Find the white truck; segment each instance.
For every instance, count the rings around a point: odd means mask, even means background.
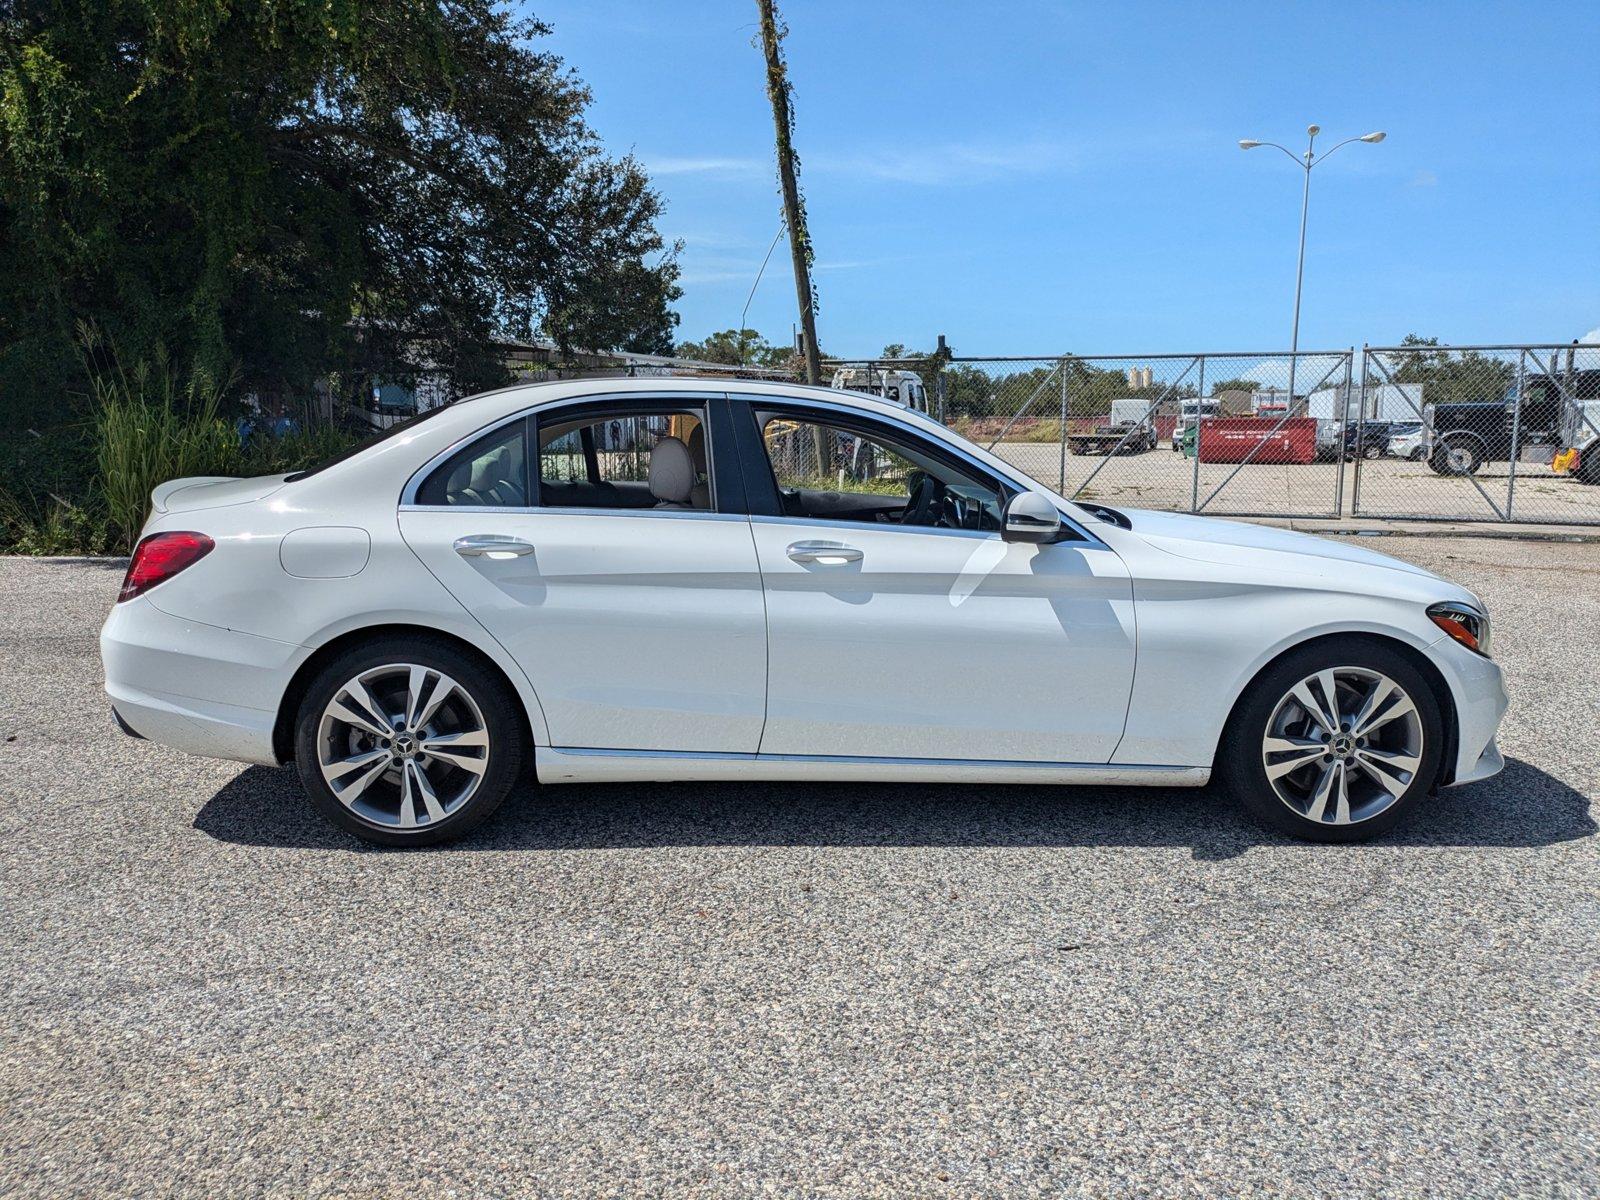
[[[1315,391],[1306,397],[1304,415],[1317,419],[1317,446],[1319,458],[1330,459],[1339,457],[1339,442],[1342,430],[1347,441],[1354,438],[1357,425],[1383,427],[1383,439],[1386,447],[1389,427],[1408,423],[1417,424],[1423,420],[1423,384],[1388,384],[1370,385],[1365,388],[1340,384]]]
[[[928,412],[927,392],[919,375],[908,370],[862,366],[837,368],[829,385],[835,389],[846,390],[873,395],[924,414]]]
[[[1092,432],[1069,434],[1067,440],[1072,453],[1079,455],[1137,454],[1153,449],[1157,444],[1152,410],[1154,401],[1131,397],[1112,400],[1110,404],[1109,423],[1097,426]]]
[[[1180,402],[1179,413],[1174,425],[1171,440],[1171,449],[1176,452],[1182,451],[1185,434],[1202,419],[1219,415],[1221,407],[1221,398],[1214,396],[1207,398],[1194,398],[1184,399]]]

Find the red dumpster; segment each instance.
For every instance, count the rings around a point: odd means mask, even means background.
[[[1199,453],[1201,461],[1223,463],[1240,462],[1248,458],[1253,463],[1283,463],[1306,464],[1315,461],[1317,420],[1310,417],[1291,418],[1279,424],[1277,419],[1208,417],[1201,419]]]

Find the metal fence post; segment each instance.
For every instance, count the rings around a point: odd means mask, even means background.
[[[1205,357],[1201,356],[1199,364],[1197,402],[1195,406],[1195,441],[1191,477],[1191,514],[1198,511],[1198,497],[1200,454],[1200,425],[1202,418],[1203,404],[1205,389]],[[1182,402],[1181,395],[1178,399],[1179,409],[1178,421],[1182,419]],[[1179,445],[1181,453],[1182,441],[1180,436]]]
[[[1360,514],[1360,496],[1362,473],[1362,460],[1358,454],[1354,467],[1351,503],[1351,514],[1353,518]],[[1370,368],[1368,360],[1370,351],[1369,345],[1364,343],[1362,348],[1361,367],[1358,402],[1364,412],[1366,399],[1367,383]]]
[[[1364,386],[1358,398],[1357,406],[1356,471],[1360,471],[1365,458],[1364,451],[1364,428],[1366,407],[1366,395]],[[1348,387],[1344,391],[1342,398],[1344,409],[1341,415],[1338,452],[1339,472],[1342,479],[1347,451],[1347,441],[1350,393]]]
[[[1060,421],[1058,431],[1060,447],[1060,469],[1058,493],[1065,495],[1065,475],[1068,441],[1067,443],[1068,415],[1068,392],[1066,364],[1067,360],[1063,358],[1060,365]]]
[[[1345,470],[1343,460],[1345,440],[1343,429],[1348,417],[1349,401],[1351,397],[1352,377],[1351,370],[1354,350],[1353,346],[1346,356],[1344,384],[1341,393],[1344,410],[1344,419],[1341,423],[1340,446],[1340,460],[1337,467],[1336,480],[1334,518],[1341,518],[1343,514],[1343,499]],[[1360,445],[1361,436],[1358,432],[1357,471],[1362,457]],[[1360,409],[1364,411],[1364,394],[1360,401]]]
[[[1525,391],[1525,371],[1527,350],[1520,351],[1515,387],[1515,405],[1509,453],[1507,494],[1505,518],[1508,522],[1514,520],[1513,509],[1518,462],[1521,450],[1520,443],[1521,422]]]

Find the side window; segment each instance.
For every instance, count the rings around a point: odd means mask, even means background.
[[[759,414],[761,433],[785,515],[816,519],[986,531],[999,530],[1004,501],[992,482],[956,468],[907,439],[848,426],[834,426],[821,417],[800,417],[779,412]]]
[[[644,412],[623,410],[563,419],[559,412],[540,422],[538,444],[540,506],[633,509],[708,510],[712,508],[706,426],[700,411],[652,409]]]
[[[454,454],[431,474],[418,491],[417,502],[422,505],[526,507],[528,503],[526,440],[526,421],[517,420],[480,438]]]

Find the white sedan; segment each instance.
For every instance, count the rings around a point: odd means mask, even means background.
[[[185,479],[162,485],[101,639],[108,694],[123,731],[195,754],[296,768],[312,800],[332,821],[364,839],[393,844],[438,843],[477,827],[527,774],[541,782],[755,779],[1200,786],[1218,775],[1257,817],[1294,836],[1344,842],[1386,831],[1428,790],[1485,779],[1503,765],[1493,738],[1507,702],[1483,604],[1467,590],[1360,546],[1247,524],[1072,503],[926,417],[864,394],[753,382],[590,380],[508,388],[429,412],[359,450],[307,473],[251,479]]]

